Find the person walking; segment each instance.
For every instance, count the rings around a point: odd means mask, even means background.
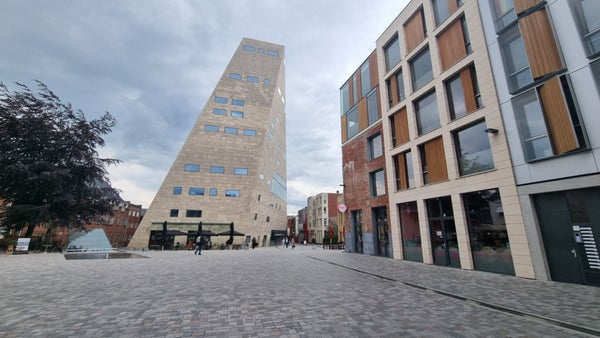
[[[289,244],[289,240],[286,236],[285,241],[285,247],[288,248]]]
[[[204,238],[203,236],[199,236],[197,241],[197,245],[196,249],[195,254],[201,255],[202,245],[203,247],[204,242]]]

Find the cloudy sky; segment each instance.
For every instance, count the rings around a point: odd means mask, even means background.
[[[306,205],[306,197],[320,193],[341,191],[342,173],[340,134],[339,88],[375,47],[375,41],[407,4],[408,0],[122,0],[105,1],[89,0],[3,0],[0,9],[0,80],[14,90],[16,81],[35,88],[34,79],[42,81],[64,102],[69,102],[91,119],[107,111],[116,117],[118,124],[105,138],[106,146],[100,150],[101,156],[119,159],[123,163],[109,169],[112,185],[122,191],[122,197],[147,208],[241,39],[247,37],[284,45],[286,49],[287,177],[288,212],[292,214]]]

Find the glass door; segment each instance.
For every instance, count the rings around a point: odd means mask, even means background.
[[[457,267],[460,268],[460,257],[458,247],[458,243],[453,215],[452,205],[450,196],[437,198],[426,201],[430,227],[434,265]]]

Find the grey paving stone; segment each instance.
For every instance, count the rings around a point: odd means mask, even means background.
[[[189,251],[161,252],[143,252],[149,259],[80,260],[65,261],[61,254],[37,254],[14,256],[0,256],[0,265],[4,273],[0,277],[0,337],[381,337],[586,337],[600,331],[600,288],[560,283],[550,283],[488,273],[440,267],[369,256],[299,246],[295,248],[261,248],[254,250],[204,251],[200,257]],[[588,334],[565,326],[589,328]]]

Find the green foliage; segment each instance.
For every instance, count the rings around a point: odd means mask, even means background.
[[[0,221],[8,230],[28,227],[28,236],[35,225],[42,224],[48,226],[77,226],[90,221],[97,215],[110,212],[109,203],[118,199],[118,191],[110,186],[106,166],[120,162],[116,160],[99,158],[96,148],[105,145],[102,136],[110,132],[117,122],[108,111],[95,120],[87,121],[83,112],[73,110],[70,103],[64,103],[42,83],[37,81],[38,93],[33,93],[27,86],[16,83],[21,91],[10,91],[4,83],[0,82],[0,169],[0,199],[4,200],[8,207],[0,211]]]

